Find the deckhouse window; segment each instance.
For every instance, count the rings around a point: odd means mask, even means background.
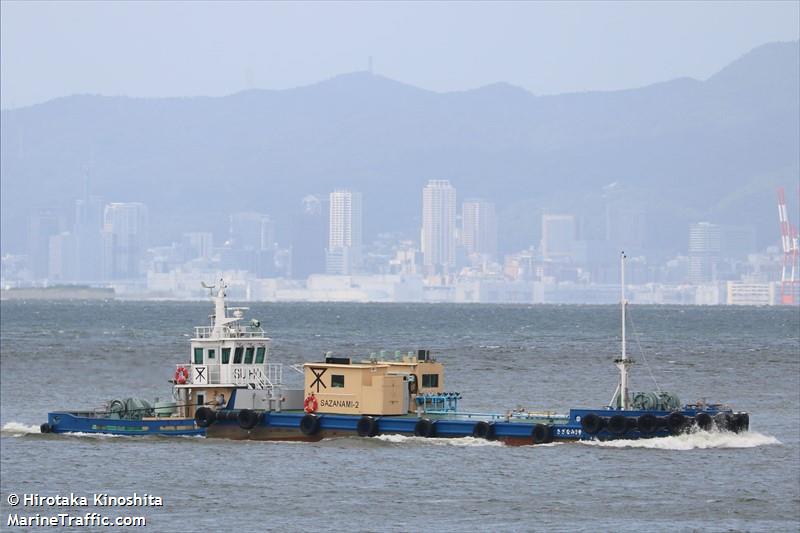
[[[332,388],[344,388],[345,384],[345,379],[344,375],[331,375],[331,384]]]
[[[240,346],[235,348],[234,357],[234,364],[240,364],[242,363],[243,351],[244,351],[243,347]]]
[[[209,349],[208,352],[208,359],[215,359],[215,350],[213,349]]]
[[[439,374],[422,374],[422,388],[437,388],[439,385]]]
[[[228,364],[230,359],[230,353],[231,349],[229,348],[222,348],[221,355],[221,363],[224,364]]]
[[[254,347],[246,347],[244,363],[247,364],[252,364],[253,362],[254,351]]]
[[[266,348],[263,346],[259,346],[256,350],[256,354],[255,363],[258,364],[262,364],[264,363],[265,355]]]
[[[203,364],[203,349],[201,348],[195,348],[194,351],[194,364]]]

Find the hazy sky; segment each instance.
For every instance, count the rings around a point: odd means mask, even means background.
[[[341,3],[87,2],[22,2],[2,0],[0,42],[0,106],[17,107],[75,93],[141,96],[225,95],[248,87],[283,88],[311,83],[345,72],[367,69],[368,57],[373,56],[375,73],[436,91],[467,89],[499,81],[516,84],[539,94],[634,87],[682,76],[704,79],[757,45],[772,41],[800,38],[800,2],[532,3]]]

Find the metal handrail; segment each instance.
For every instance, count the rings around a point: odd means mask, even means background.
[[[255,369],[261,369],[261,376],[256,377],[255,384],[260,388],[274,387],[283,385],[283,365],[279,363],[247,364],[235,364],[231,363],[223,364],[219,363],[209,364],[200,364],[189,363],[185,364],[176,364],[176,369],[183,367],[189,371],[189,377],[185,385],[193,384],[194,367],[204,367],[208,369],[207,382],[198,384],[199,385],[205,385],[230,384],[236,386],[241,386],[253,383],[250,378],[234,380],[230,378],[233,370],[238,368],[246,370]],[[226,367],[230,369],[228,382],[222,382],[221,368]]]
[[[219,338],[266,338],[266,332],[261,328],[255,328],[251,326],[236,327],[232,328],[227,326],[200,326],[194,328],[195,332],[195,338],[201,339],[214,337],[215,331],[219,333]]]

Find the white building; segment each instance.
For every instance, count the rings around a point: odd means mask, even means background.
[[[423,204],[421,240],[421,246],[423,254],[423,263],[428,274],[440,273],[445,274],[454,269],[456,261],[456,189],[452,187],[448,180],[429,180],[428,184],[423,189]]]
[[[142,261],[148,245],[148,209],[143,203],[112,203],[106,205],[104,210],[103,241],[103,277],[110,280],[127,279],[134,279],[143,276]]]
[[[692,224],[689,229],[689,269],[688,276],[691,283],[695,284],[716,281],[716,271],[721,248],[721,229],[719,225],[703,222]]]
[[[461,235],[462,243],[468,254],[477,254],[493,259],[497,256],[497,222],[494,204],[481,199],[465,200],[462,206],[462,230]]]
[[[338,190],[330,193],[329,222],[329,235],[326,262],[326,270],[328,274],[349,275],[360,264],[362,240],[362,193],[345,190]]]
[[[742,281],[727,281],[727,305],[756,305],[760,306],[769,305],[776,305],[777,301],[776,294],[776,282],[766,282],[762,283]]]

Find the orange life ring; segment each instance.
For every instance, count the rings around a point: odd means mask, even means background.
[[[316,411],[318,407],[318,403],[316,397],[312,395],[310,395],[305,398],[304,403],[304,411],[308,413],[312,413]]]
[[[175,372],[174,381],[178,384],[183,384],[187,383],[189,376],[189,370],[185,367],[178,367]]]

